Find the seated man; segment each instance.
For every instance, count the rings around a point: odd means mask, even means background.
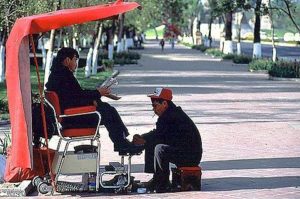
[[[156,128],[148,133],[141,135],[134,135],[133,143],[145,145],[145,172],[150,173],[154,173],[153,178],[148,188],[156,190],[156,192],[166,192],[169,188],[169,163],[174,163],[177,167],[188,166],[195,166],[199,165],[202,155],[202,141],[198,129],[192,120],[184,112],[181,108],[176,106],[172,101],[172,90],[167,88],[157,88],[153,94],[148,95],[151,99],[154,113],[159,116],[156,124]]]
[[[121,151],[119,150],[135,153],[142,151],[142,147],[134,145],[126,139],[129,134],[127,129],[115,108],[106,103],[105,103],[100,100],[101,96],[106,96],[110,94],[110,89],[104,88],[99,88],[92,90],[82,89],[76,78],[73,74],[77,67],[77,61],[79,58],[78,52],[72,48],[61,48],[58,52],[51,69],[51,73],[47,82],[46,85],[47,90],[56,92],[60,100],[61,111],[66,109],[80,106],[95,105],[101,116],[101,124],[104,124],[109,133],[109,136],[113,143],[116,151]],[[64,119],[63,124],[64,128],[72,127],[73,128],[92,127],[96,126],[98,122],[98,118],[96,115],[90,116],[80,116],[73,118]]]

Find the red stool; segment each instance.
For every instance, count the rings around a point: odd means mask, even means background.
[[[172,188],[177,190],[180,191],[190,191],[201,190],[201,174],[202,176],[201,167],[199,166],[196,166],[192,167],[186,167],[172,168]]]

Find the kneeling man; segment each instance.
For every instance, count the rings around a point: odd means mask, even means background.
[[[151,99],[153,110],[158,117],[156,124],[156,128],[148,133],[141,135],[134,135],[133,142],[136,144],[144,144],[145,148],[145,173],[154,173],[153,178],[148,186],[157,192],[165,192],[169,190],[169,163],[174,163],[177,167],[188,166],[195,166],[199,165],[202,155],[202,144],[201,137],[197,128],[193,121],[189,117],[180,107],[175,105],[172,101],[172,90],[168,88],[156,88],[154,93],[148,95]]]

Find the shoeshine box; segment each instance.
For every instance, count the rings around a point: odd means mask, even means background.
[[[61,170],[61,174],[78,174],[94,172],[96,171],[97,159],[97,153],[78,153],[76,154],[72,151],[68,151],[66,154],[63,165]],[[55,173],[57,173],[61,159],[63,155],[63,152],[56,152],[54,158],[52,165],[52,168]]]

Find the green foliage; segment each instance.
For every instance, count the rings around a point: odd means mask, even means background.
[[[252,57],[245,55],[235,55],[233,59],[233,62],[237,64],[248,64],[252,61]]]
[[[7,100],[3,99],[0,99],[0,114],[3,114],[8,112],[8,104]]]
[[[204,52],[209,48],[207,47],[202,44],[200,45],[194,45],[190,48],[194,49],[199,50],[203,52]]]
[[[255,60],[251,60],[253,61],[249,63],[249,70],[255,70],[253,71],[262,70],[269,70],[267,71],[271,70],[272,67],[274,63],[270,60],[262,59],[253,59]]]
[[[11,144],[11,139],[10,135],[5,133],[4,135],[6,136],[4,138],[0,138],[0,154],[3,155],[7,155],[7,149]]]
[[[284,61],[279,61],[275,63],[274,63],[272,67],[269,71],[269,74],[272,76],[276,77],[293,78],[300,78],[300,62],[294,61],[296,62]]]
[[[233,59],[235,55],[233,54],[225,54],[221,57],[225,60],[233,60]]]
[[[137,60],[141,58],[141,55],[139,53],[130,51],[128,52],[114,53],[113,57],[115,65],[116,64],[121,64],[119,65],[130,64],[137,64]],[[101,60],[106,59],[108,59],[108,54],[106,53],[101,53],[100,52],[99,57]]]
[[[222,57],[223,55],[222,51],[218,50],[220,49],[214,48],[210,48],[205,51],[205,52],[210,55],[217,57]]]
[[[222,58],[225,60],[232,60],[234,63],[239,64],[248,64],[252,61],[252,57],[245,55],[229,54],[225,54],[227,55],[223,55]]]
[[[156,37],[156,33],[157,31],[157,34],[158,38],[163,38],[164,28],[164,26],[158,26],[160,27],[155,27],[156,31],[156,32],[155,32],[154,28],[148,29],[146,30],[145,34],[147,39],[155,39]]]
[[[107,69],[112,70],[114,65],[114,60],[104,59],[102,59],[102,63],[105,67],[105,69]]]

